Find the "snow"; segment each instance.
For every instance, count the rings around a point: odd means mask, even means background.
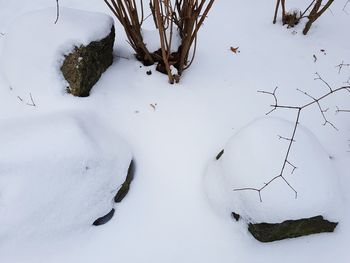
[[[30,12],[17,19],[7,30],[4,40],[1,64],[4,76],[7,80],[12,88],[23,94],[33,93],[38,94],[42,94],[45,98],[59,95],[64,93],[67,86],[59,70],[62,64],[65,55],[69,54],[73,50],[75,46],[86,45],[92,41],[96,41],[105,37],[110,33],[113,22],[111,17],[101,13],[90,12],[61,7],[58,20],[56,24],[54,23],[56,19],[56,8],[51,8]]]
[[[245,225],[238,224],[225,213],[216,213],[208,201],[203,181],[208,165],[236,132],[256,118],[264,116],[273,101],[271,97],[260,94],[257,90],[272,91],[278,85],[277,95],[281,103],[298,105],[310,100],[298,92],[296,88],[304,89],[317,97],[328,90],[320,81],[314,81],[314,73],[319,72],[334,88],[343,85],[350,75],[350,68],[345,66],[339,75],[336,66],[342,61],[350,63],[349,42],[349,30],[350,16],[342,11],[345,1],[334,1],[332,12],[326,12],[314,25],[307,36],[302,35],[303,22],[295,28],[282,27],[280,18],[276,25],[272,24],[274,1],[233,1],[216,1],[199,34],[196,57],[190,68],[184,72],[179,85],[168,85],[166,76],[155,71],[153,67],[144,67],[134,57],[121,26],[116,22],[115,61],[94,87],[89,98],[77,98],[61,94],[61,80],[55,79],[48,85],[39,85],[40,77],[35,85],[28,85],[24,91],[10,86],[8,82],[0,76],[0,123],[37,118],[55,118],[57,112],[93,112],[99,122],[111,128],[129,143],[136,165],[136,174],[128,195],[118,206],[114,218],[104,226],[84,228],[76,232],[65,230],[49,239],[38,237],[28,240],[3,241],[0,245],[0,261],[8,263],[71,262],[95,263],[100,262],[243,262],[324,262],[348,263],[350,256],[348,250],[350,239],[350,193],[348,189],[350,179],[348,175],[350,160],[348,141],[350,137],[349,115],[345,113],[333,114],[336,106],[350,108],[348,95],[344,93],[335,94],[321,103],[324,108],[330,108],[326,114],[329,119],[337,125],[338,132],[327,126],[322,126],[323,120],[317,108],[307,109],[300,120],[301,124],[312,132],[329,155],[339,182],[339,195],[343,197],[343,204],[338,207],[343,213],[335,233],[318,235],[267,244],[261,244],[248,233]],[[56,1],[38,0],[20,2],[0,0],[0,33],[0,48],[3,54],[3,45],[11,26],[23,13],[54,6]],[[78,8],[82,10],[112,14],[102,0],[59,0],[61,7]],[[288,110],[277,110],[271,115],[291,121],[295,121],[295,113]],[[288,9],[299,6],[299,2],[308,3],[303,0],[288,4]],[[229,50],[231,46],[239,47],[240,53],[235,54]],[[35,102],[35,107],[25,104],[30,101],[30,91]],[[290,194],[290,189],[282,185],[281,191]],[[39,67],[35,61],[27,67]],[[54,22],[56,15],[52,13],[50,23]],[[30,43],[31,35],[22,41]],[[50,32],[43,31],[44,35],[51,37]],[[153,74],[149,76],[145,73],[151,69]],[[75,17],[75,22],[79,23],[79,17]],[[256,201],[256,193],[251,193]]]
[[[120,185],[124,182],[131,159],[131,155],[128,145],[122,140],[109,128],[102,124],[90,114],[75,112],[63,112],[52,115],[35,118],[16,119],[2,122],[0,126],[0,140],[1,148],[0,152],[1,166],[0,181],[1,203],[0,207],[1,219],[0,240],[4,241],[15,238],[27,238],[34,239],[39,236],[51,238],[65,232],[65,234],[90,228],[93,222],[98,218],[108,213],[113,207],[113,199]]]
[[[149,51],[152,52],[156,51],[160,49],[159,36],[159,31],[155,29],[143,29],[142,32],[143,39]],[[176,52],[181,43],[181,40],[178,32],[176,31],[175,30],[171,39],[171,52]],[[170,41],[170,31],[169,28],[166,32],[167,40]]]
[[[212,200],[216,207],[222,207],[228,216],[232,211],[240,215],[248,222],[265,222],[272,223],[311,217],[321,215],[330,220],[339,221],[339,215],[335,208],[341,207],[338,186],[338,177],[331,162],[330,157],[320,144],[315,135],[304,127],[299,127],[287,161],[298,168],[293,171],[293,167],[287,163],[283,176],[293,188],[297,191],[297,195],[282,178],[277,179],[261,191],[261,202],[258,192],[253,190],[235,191],[235,189],[248,188],[260,189],[274,177],[280,174],[289,142],[278,137],[290,138],[294,128],[294,123],[276,118],[259,118],[240,130],[231,138],[224,149],[224,153],[219,160],[213,162],[208,170],[206,187],[208,192],[208,196],[219,197],[226,192],[226,196]],[[217,186],[211,190],[211,184]]]

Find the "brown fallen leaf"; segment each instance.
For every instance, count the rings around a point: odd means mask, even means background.
[[[231,46],[230,49],[233,53],[238,54],[236,53],[240,53],[239,48],[240,47],[236,47],[236,48]]]

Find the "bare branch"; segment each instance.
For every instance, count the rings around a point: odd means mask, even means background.
[[[248,187],[234,189],[234,191],[254,191],[258,192],[260,202],[263,202],[261,192],[277,179],[281,178],[294,193],[297,199],[298,194],[295,188],[288,181],[285,176],[285,170],[287,165],[292,168],[291,175],[294,173],[297,168],[289,159],[290,153],[292,149],[293,143],[296,142],[295,138],[297,130],[299,126],[299,122],[301,114],[303,110],[313,105],[317,105],[318,108],[324,121],[323,125],[329,125],[336,130],[338,130],[335,125],[326,118],[325,113],[329,111],[329,108],[325,109],[321,107],[320,101],[335,93],[342,91],[346,91],[350,92],[350,86],[344,86],[334,89],[316,72],[316,76],[315,80],[320,80],[328,87],[329,91],[323,95],[317,98],[304,91],[298,89],[296,90],[313,100],[301,106],[280,105],[277,98],[276,94],[277,86],[273,92],[264,91],[258,90],[259,93],[267,94],[273,96],[275,104],[269,105],[274,108],[266,114],[268,114],[275,110],[279,108],[286,109],[292,109],[297,110],[297,112],[291,137],[285,137],[278,134],[278,138],[288,141],[288,147],[286,151],[279,175],[276,176],[271,179],[260,188]],[[336,113],[341,112],[350,112],[350,110],[345,110],[337,108]]]
[[[31,102],[29,103],[25,102],[23,98],[19,96],[17,96],[18,100],[26,105],[30,106],[35,107],[37,106],[34,101],[33,97],[31,93],[29,93]],[[12,89],[11,86],[10,89]]]
[[[349,63],[344,63],[344,61],[343,61],[338,65],[335,67],[339,68],[338,73],[340,74],[343,67],[349,67],[350,65]]]

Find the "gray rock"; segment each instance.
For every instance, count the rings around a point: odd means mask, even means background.
[[[130,188],[130,185],[134,177],[135,170],[135,166],[134,161],[131,161],[128,171],[126,179],[117,193],[114,199],[115,202],[117,203],[121,202],[128,193]]]
[[[338,223],[328,221],[321,216],[316,216],[314,217],[296,220],[288,220],[281,223],[259,223],[255,224],[249,223],[248,228],[249,232],[258,240],[262,242],[271,242],[285,239],[290,238],[294,238],[314,234],[328,232],[333,232],[336,227]]]
[[[93,223],[94,226],[97,226],[105,224],[110,221],[113,218],[115,211],[114,207],[110,212],[103,216],[95,220]]]
[[[113,26],[109,35],[101,40],[92,42],[86,46],[75,47],[73,51],[66,56],[61,68],[64,77],[69,84],[67,91],[75,96],[84,97],[88,97],[92,88],[100,78],[102,74],[113,62],[113,48],[115,36],[115,30]]]

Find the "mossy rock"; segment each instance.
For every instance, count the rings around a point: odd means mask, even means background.
[[[259,223],[255,224],[251,223],[248,225],[248,229],[251,234],[258,240],[262,242],[271,242],[285,239],[290,238],[294,238],[308,235],[321,233],[328,232],[333,232],[336,227],[338,223],[328,221],[321,216],[314,216],[316,217],[307,218],[296,220],[288,220],[281,223]]]
[[[115,210],[113,207],[110,212],[103,216],[95,220],[93,223],[94,226],[99,226],[105,224],[110,221],[113,217],[115,212]]]
[[[128,172],[125,181],[120,188],[117,193],[113,200],[117,203],[118,203],[122,201],[129,191],[130,187],[130,185],[134,177],[135,168],[134,161],[132,160],[128,169]],[[115,211],[114,207],[110,212],[103,216],[95,220],[93,223],[94,226],[97,226],[105,224],[110,221],[113,218]]]
[[[134,161],[131,161],[128,171],[127,176],[125,181],[120,188],[115,197],[114,200],[117,203],[121,202],[125,197],[128,193],[130,188],[130,185],[134,177],[135,170],[135,166]]]
[[[73,51],[66,56],[61,68],[64,77],[70,85],[66,90],[74,96],[85,97],[89,96],[91,89],[95,85],[102,75],[113,62],[113,48],[115,36],[115,30],[113,26],[109,35],[101,40],[92,42],[86,46],[75,47]]]

